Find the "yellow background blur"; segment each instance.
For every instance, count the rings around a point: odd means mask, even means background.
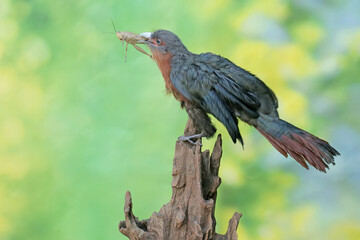
[[[209,51],[226,57],[255,74],[274,90],[280,101],[279,111],[282,118],[327,140],[342,154],[327,174],[304,169],[291,158],[285,159],[257,131],[242,123],[238,124],[245,140],[245,151],[239,144],[234,145],[222,125],[216,124],[224,140],[224,152],[220,172],[223,182],[219,190],[216,213],[218,233],[225,233],[228,220],[235,210],[243,213],[238,232],[240,239],[296,239],[360,239],[360,176],[359,172],[360,150],[360,2],[356,0],[300,0],[271,0],[147,1],[143,0],[123,1],[90,1],[0,0],[0,239],[60,239],[126,239],[117,230],[118,221],[124,219],[123,208],[125,190],[130,190],[133,196],[135,213],[140,219],[147,218],[169,200],[171,195],[171,169],[175,142],[182,133],[188,116],[173,98],[165,95],[163,79],[155,63],[129,46],[127,62],[124,62],[124,48],[114,34],[111,23],[111,17],[120,31],[145,32],[163,28],[175,32],[189,49],[196,53]],[[213,146],[213,139],[205,142],[205,147]]]

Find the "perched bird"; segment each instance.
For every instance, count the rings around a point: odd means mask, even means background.
[[[211,114],[225,126],[234,143],[238,140],[243,146],[243,140],[239,132],[238,123],[239,119],[254,127],[282,154],[287,158],[288,154],[308,170],[308,163],[320,171],[325,172],[329,164],[334,164],[334,156],[341,155],[329,143],[279,118],[278,111],[278,101],[272,90],[262,81],[254,75],[233,63],[229,60],[213,53],[194,54],[186,48],[177,35],[167,30],[156,30],[158,31],[139,34],[147,40],[141,41],[151,49],[152,57],[157,64],[164,78],[167,91],[173,94],[185,109],[200,134],[187,137],[183,136],[179,138],[184,141],[202,137],[211,137],[217,132],[208,115]]]

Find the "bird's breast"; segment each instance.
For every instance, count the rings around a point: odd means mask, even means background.
[[[172,93],[177,100],[181,102],[188,102],[188,101],[175,87],[172,82],[170,78],[171,70],[171,63],[172,55],[169,53],[164,54],[156,51],[152,51],[153,58],[157,64],[163,76],[165,82],[165,86],[168,93]]]

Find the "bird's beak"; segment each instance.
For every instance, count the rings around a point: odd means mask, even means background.
[[[146,44],[153,43],[150,41],[152,34],[151,32],[145,32],[138,35],[145,38],[146,39],[138,41],[139,44]]]

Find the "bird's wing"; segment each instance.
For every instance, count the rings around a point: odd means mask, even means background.
[[[236,142],[236,139],[243,143],[237,124],[238,122],[235,110],[237,108],[245,109],[248,113],[254,117],[258,117],[258,113],[254,110],[260,106],[259,102],[252,94],[247,92],[244,88],[233,80],[224,75],[220,70],[215,68],[205,59],[200,58],[199,55],[198,56],[184,64],[172,66],[171,74],[170,78],[174,86],[186,99],[199,106],[208,113],[210,113],[225,125],[233,141]]]
[[[254,75],[240,67],[237,66],[227,59],[211,53],[200,54],[200,56],[205,59],[214,59],[211,61],[209,61],[211,66],[217,69],[217,73],[219,77],[228,80],[235,82],[240,88],[243,93],[241,94],[249,97],[253,101],[244,101],[245,105],[252,110],[255,110],[256,112],[277,117],[278,115],[277,111],[278,105],[278,101],[273,91],[262,81]],[[235,92],[239,89],[233,88]]]
[[[222,122],[227,129],[234,143],[235,143],[237,138],[243,145],[243,142],[237,125],[238,121],[236,117],[224,100],[224,94],[217,90],[214,86],[218,81],[218,78],[211,67],[207,67],[207,65],[196,61],[194,62],[190,62],[180,65],[172,66],[170,78],[174,86],[186,99],[200,107],[205,111],[211,114],[221,122]]]
[[[195,55],[183,64],[176,64],[172,66],[170,79],[175,87],[185,98],[201,107],[207,112],[215,116],[218,120],[224,124],[228,131],[234,142],[238,139],[242,142],[237,123],[237,116],[249,123],[253,119],[257,119],[260,113],[277,117],[277,111],[278,103],[275,94],[260,80],[255,76],[234,64],[230,61],[217,55],[210,53]]]

